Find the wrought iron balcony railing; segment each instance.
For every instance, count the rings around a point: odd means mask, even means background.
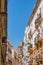
[[[29,64],[30,65],[33,63],[33,60],[31,60],[28,62]]]
[[[35,60],[37,61],[35,62],[39,62],[42,61],[42,54],[38,54],[40,55],[36,56]]]
[[[42,38],[42,34],[40,32],[35,39],[34,42],[36,43],[41,42]]]
[[[43,19],[43,18],[39,17],[39,18],[35,20],[35,27],[37,30],[40,25]]]

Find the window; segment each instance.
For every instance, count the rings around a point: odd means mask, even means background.
[[[12,62],[9,58],[8,61],[9,65],[12,65]]]
[[[6,37],[2,37],[2,43],[6,43],[7,42],[7,38]]]
[[[37,49],[39,49],[39,45],[37,45]]]
[[[43,27],[41,30],[43,34]]]
[[[36,19],[40,19],[41,17],[41,9],[40,7],[40,13],[36,15],[39,17]]]
[[[39,62],[37,62],[37,65],[39,65]]]
[[[31,29],[30,32],[28,34],[28,38],[31,39]]]
[[[39,39],[40,33],[38,33],[37,38],[38,39]]]
[[[9,47],[8,50],[11,54],[12,52],[10,48]]]
[[[6,54],[6,62],[8,62],[8,56]]]
[[[40,41],[40,47],[42,47],[42,41]]]
[[[42,64],[42,61],[40,61],[40,64]]]

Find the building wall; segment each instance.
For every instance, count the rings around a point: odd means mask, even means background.
[[[18,48],[14,49],[14,61],[16,64],[17,65],[22,65],[22,61],[23,51],[23,46],[24,42],[21,42]]]
[[[36,12],[34,15],[34,16],[31,22],[30,26],[27,27],[26,31],[27,30],[27,33],[26,34],[27,34],[27,40],[29,40],[30,41],[30,43],[34,44],[34,38],[37,36],[38,33],[38,31],[35,29],[35,21],[39,17],[36,15],[40,13],[40,8],[41,8],[41,16],[43,20],[43,0],[41,2]],[[33,36],[31,37],[31,39],[28,39],[28,35],[30,30],[31,30],[31,33],[33,33],[34,32]],[[43,21],[42,21],[42,24],[38,27],[38,30],[41,25],[43,27],[42,25],[43,24]],[[34,32],[35,31],[35,32]]]
[[[7,37],[7,0],[0,0],[0,17],[1,23],[0,21],[1,25],[0,27],[1,29],[1,34],[3,38],[3,36]]]
[[[3,37],[7,38],[7,0],[0,0],[0,61],[0,65],[3,65],[3,62],[4,62],[6,61],[4,60],[2,63],[1,61],[2,61],[2,48],[5,48],[3,50],[4,51],[6,52],[6,50],[4,50],[6,48],[6,44],[5,47],[3,43],[2,44],[2,39]],[[3,45],[3,46],[2,47],[2,45]],[[4,54],[5,54],[5,53],[4,52]],[[5,59],[5,56],[4,58]]]
[[[6,57],[6,61],[8,65],[13,65],[14,61],[13,62],[14,54],[14,49],[11,43],[8,41],[7,44],[7,49],[6,53],[7,53]]]
[[[37,42],[37,45],[36,44],[34,48],[32,48],[32,53],[30,54],[30,61],[31,61],[31,59],[33,60],[32,63],[31,62],[29,62],[30,64],[29,65],[31,64],[31,65],[38,65],[39,62],[39,65],[43,65],[43,42],[41,43],[42,45],[39,45],[41,41],[43,41],[42,39],[39,43]],[[37,46],[38,45],[38,46]],[[30,48],[31,49],[31,48]]]
[[[40,53],[40,50],[37,50],[37,48],[36,48],[35,43],[36,41],[40,39],[43,39],[43,0],[41,0],[39,5],[36,11],[35,14],[33,13],[32,16],[34,15],[35,16],[29,19],[32,19],[32,20],[29,21],[31,23],[26,27],[26,30],[25,29],[24,42],[25,43],[23,47],[23,49],[24,51],[23,51],[24,56],[22,57],[25,58],[25,61],[23,60],[24,63],[23,65],[26,65],[26,64],[28,65],[37,65],[35,64],[34,56],[37,55],[38,53]],[[27,56],[25,56],[26,54],[30,53],[28,52],[28,43],[32,44],[33,45],[33,48],[30,49],[31,54],[28,56],[28,60],[26,60]],[[30,59],[29,63],[27,62]],[[36,24],[36,20],[38,24]],[[39,2],[37,3],[37,6]],[[25,47],[25,45],[27,46]],[[42,48],[43,48],[43,45]],[[27,50],[27,52],[26,51]],[[39,0],[38,0],[39,1]],[[33,19],[32,18],[33,18]],[[38,51],[39,51],[39,52]],[[26,53],[25,53],[26,52]],[[28,63],[28,64],[27,63]]]
[[[19,49],[17,48],[15,49],[14,50],[14,65],[16,64],[17,65],[21,64],[19,62],[20,58],[19,60],[19,53],[18,55]]]

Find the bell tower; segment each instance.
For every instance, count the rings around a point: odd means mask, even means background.
[[[4,65],[2,64],[1,53],[1,46],[5,39],[6,38],[7,40],[7,0],[0,0],[0,65]],[[3,41],[2,42],[2,40],[3,40]]]

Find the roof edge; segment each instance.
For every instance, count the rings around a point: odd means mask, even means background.
[[[37,0],[36,4],[30,17],[28,24],[29,27],[35,14],[37,10],[39,5],[42,0]]]

